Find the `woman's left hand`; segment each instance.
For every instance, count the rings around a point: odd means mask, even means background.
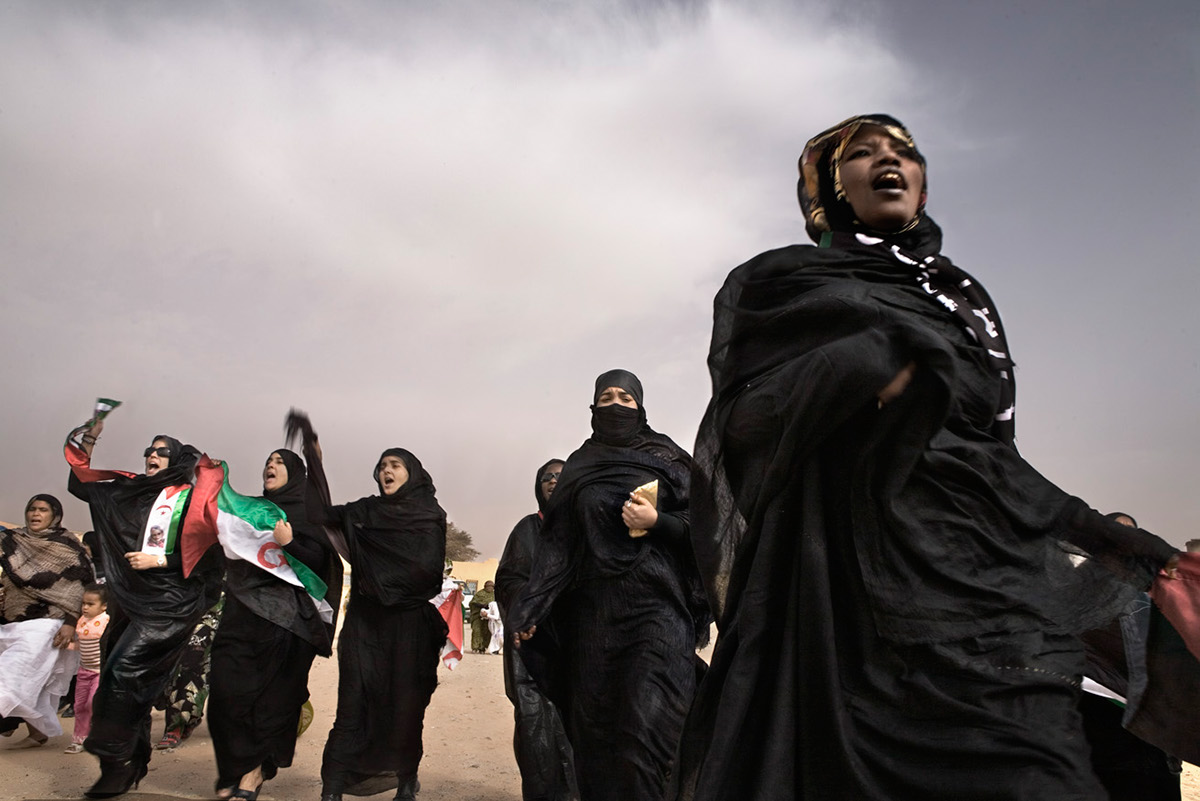
[[[129,563],[132,569],[139,570],[144,570],[166,566],[166,560],[164,556],[137,551],[124,553],[124,557]]]
[[[1178,579],[1178,567],[1181,554],[1177,552],[1176,554],[1172,555],[1164,567],[1163,570],[1170,579]]]
[[[55,634],[52,641],[52,647],[59,649],[67,649],[74,640],[75,631],[75,627],[69,624],[64,623]]]
[[[630,493],[630,500],[626,501],[622,508],[622,520],[628,528],[650,530],[658,520],[658,510],[644,497],[636,493]]]

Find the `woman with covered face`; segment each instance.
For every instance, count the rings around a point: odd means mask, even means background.
[[[23,720],[29,731],[21,746],[39,746],[63,732],[56,713],[59,698],[65,694],[78,664],[78,652],[68,649],[81,611],[84,589],[92,580],[93,568],[79,540],[61,526],[63,511],[60,501],[52,495],[38,494],[26,504],[24,527],[0,530],[0,718],[0,735],[10,736]]]
[[[302,706],[308,699],[308,674],[315,655],[331,655],[334,622],[325,623],[306,589],[289,583],[247,561],[230,559],[226,564],[224,612],[212,649],[208,717],[218,771],[217,797],[255,799],[262,784],[292,764]],[[340,605],[341,563],[319,526],[309,522],[305,463],[298,454],[283,448],[270,453],[263,470],[263,497],[281,508],[288,518],[276,524],[273,539],[285,552],[312,570],[327,585],[326,599],[334,609]]]
[[[592,409],[592,436],[569,457],[547,506],[540,540],[534,552],[528,580],[508,612],[508,621],[526,667],[558,708],[572,746],[580,796],[583,800],[660,798],[697,677],[697,639],[707,634],[708,619],[688,538],[690,456],[672,440],[648,427],[641,382],[629,371],[612,370],[596,378]],[[657,502],[634,490],[657,481]]]
[[[438,504],[431,478],[415,455],[402,448],[390,448],[382,453],[372,474],[381,494],[323,510],[324,522],[340,535],[334,543],[351,566],[350,598],[338,644],[339,677],[337,714],[323,753],[322,772],[322,801],[338,801],[344,795],[372,795],[396,787],[396,799],[412,801],[418,788],[417,772],[422,753],[423,717],[437,683],[438,655],[449,631],[430,599],[440,593],[445,557],[446,514]],[[311,467],[316,453],[315,434],[304,419],[305,449]]]
[[[126,793],[145,775],[151,754],[150,709],[163,690],[197,622],[220,595],[219,563],[213,554],[185,553],[187,524],[194,469],[200,455],[195,448],[167,435],[156,436],[144,451],[145,473],[139,474],[91,468],[91,455],[105,423],[101,421],[74,431],[65,451],[71,470],[68,487],[72,494],[89,504],[101,551],[109,596],[108,646],[94,703],[92,729],[83,747],[100,758],[101,777],[87,793],[90,798],[105,798]]]
[[[720,630],[714,656],[686,725],[670,799],[1093,799],[1105,797],[1091,769],[1076,707],[1084,658],[1076,634],[1113,617],[1172,560],[1176,550],[1155,536],[1108,520],[1042,477],[1015,450],[1013,362],[995,305],[979,283],[941,254],[941,231],[926,212],[926,166],[907,129],[888,116],[850,118],[811,139],[801,157],[800,201],[814,246],[791,246],[765,253],[732,271],[716,300],[710,358],[714,393],[699,431],[693,480],[693,540]]]

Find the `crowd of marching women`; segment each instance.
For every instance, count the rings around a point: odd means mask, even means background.
[[[536,511],[516,523],[493,584],[476,598],[474,651],[495,651],[503,616],[505,688],[515,710],[514,748],[525,799],[724,801],[728,799],[1178,799],[1178,758],[1200,760],[1189,712],[1200,702],[1200,668],[1185,623],[1200,619],[1196,562],[1123,516],[1104,516],[1042,477],[1016,451],[1014,363],[996,307],[980,283],[941,253],[941,231],[926,212],[927,167],[908,130],[891,117],[873,114],[844,121],[809,140],[800,158],[799,199],[813,245],[764,252],[733,271],[717,296],[709,362],[714,390],[692,454],[649,426],[643,383],[625,369],[602,372],[591,391],[591,433],[567,459],[550,459],[535,472]],[[322,801],[388,792],[409,800],[418,793],[423,721],[450,630],[436,600],[444,598],[446,518],[430,475],[411,451],[388,447],[372,468],[379,494],[341,505],[331,500],[317,434],[305,415],[289,414],[286,447],[267,454],[260,497],[231,490],[226,466],[168,435],[150,438],[141,474],[93,467],[106,406],[67,439],[68,492],[89,504],[96,537],[90,551],[62,527],[62,505],[50,494],[30,499],[23,527],[2,532],[3,594],[0,640],[0,735],[26,725],[32,746],[62,732],[54,710],[74,675],[75,749],[98,756],[100,772],[87,797],[116,797],[136,787],[151,757],[150,709],[169,707],[168,739],[185,737],[207,707],[219,799],[250,799],[293,758],[314,657],[332,655],[345,563],[353,576],[337,642],[338,706],[321,762]],[[718,636],[709,664],[697,657],[715,622]]]

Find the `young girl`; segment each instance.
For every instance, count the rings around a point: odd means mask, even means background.
[[[77,675],[74,702],[75,716],[72,743],[65,749],[65,753],[83,753],[83,742],[89,734],[92,714],[92,703],[98,684],[101,665],[100,640],[108,623],[109,617],[106,612],[107,604],[107,592],[104,584],[90,584],[85,589],[82,602],[82,612],[76,626],[76,640],[68,647],[79,650],[80,664]]]

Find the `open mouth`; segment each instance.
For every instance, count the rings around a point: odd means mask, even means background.
[[[872,182],[872,188],[876,190],[883,190],[902,191],[907,189],[907,183],[903,175],[897,171],[893,170],[887,170],[876,176]]]

